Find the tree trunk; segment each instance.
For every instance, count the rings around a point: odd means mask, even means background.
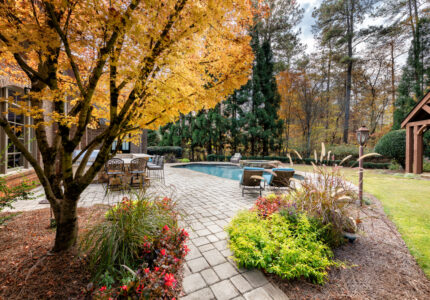
[[[351,15],[351,20],[349,26],[351,26],[351,29],[349,29],[348,38],[348,56],[347,77],[346,86],[345,105],[344,124],[343,137],[343,141],[344,143],[348,143],[349,124],[350,110],[351,87],[352,81],[352,67],[353,63],[352,58],[353,53],[352,44],[352,17]]]
[[[327,77],[326,97],[326,105],[325,110],[326,108],[326,113],[325,118],[326,116],[325,133],[325,142],[328,142],[328,131],[329,127],[330,111],[330,96],[331,80],[331,76],[332,52],[331,39],[329,42],[329,53],[328,58]]]
[[[78,226],[77,207],[78,199],[64,198],[61,202],[59,210],[54,210],[54,214],[57,228],[56,232],[55,243],[53,248],[53,252],[57,252],[64,251],[69,249],[75,245],[77,241],[78,230]]]
[[[262,150],[263,157],[264,156],[268,156],[268,148],[269,144],[268,146],[269,142],[268,139],[264,138],[262,140],[263,145]]]
[[[394,121],[394,112],[396,108],[396,99],[395,80],[395,67],[394,48],[394,40],[392,40],[390,44],[391,48],[390,50],[391,60],[391,88],[392,100],[393,118],[393,123]]]

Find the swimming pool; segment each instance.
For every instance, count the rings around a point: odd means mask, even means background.
[[[243,169],[237,166],[231,165],[207,164],[202,164],[195,163],[191,164],[174,166],[176,168],[184,168],[203,173],[220,177],[239,181],[240,178],[243,172]],[[264,176],[269,183],[271,174],[265,172],[263,176]],[[295,174],[294,177],[299,180],[303,179],[302,175]]]

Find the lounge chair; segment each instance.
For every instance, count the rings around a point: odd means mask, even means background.
[[[273,173],[268,182],[269,187],[274,188],[279,188],[277,189],[284,188],[290,188],[290,179],[294,176],[295,170],[291,168],[273,168],[272,171]]]
[[[262,190],[264,190],[265,186],[264,181],[265,183],[265,180],[263,176],[264,169],[262,168],[245,167],[243,171],[243,174],[241,175],[239,185],[242,189],[242,196],[244,196],[244,193],[245,189],[255,190],[259,190],[260,196],[262,195]],[[262,186],[262,182],[263,180],[263,184]]]
[[[237,165],[242,157],[240,153],[236,153],[231,157],[230,162],[232,163],[236,163]]]

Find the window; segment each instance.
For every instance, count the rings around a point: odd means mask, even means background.
[[[8,96],[14,98],[14,104],[8,103],[8,109],[7,118],[15,134],[21,142],[25,144],[24,126],[25,120],[24,115],[15,113],[9,108],[14,107],[19,107],[18,102],[21,101],[21,96],[16,92],[8,88]],[[9,138],[7,138],[7,168],[12,169],[24,166],[24,159],[22,154]]]
[[[123,142],[120,146],[118,150],[118,152],[126,153],[130,153],[130,142]],[[117,146],[117,141],[115,140],[112,145],[112,151],[116,151],[115,150]]]

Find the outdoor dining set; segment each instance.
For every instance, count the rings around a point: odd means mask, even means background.
[[[164,156],[155,155],[150,161],[143,157],[135,158],[113,158],[106,162],[105,167],[105,172],[107,176],[107,187],[106,191],[111,190],[115,190],[127,188],[135,188],[142,189],[148,187],[150,178],[165,180],[164,179]]]

